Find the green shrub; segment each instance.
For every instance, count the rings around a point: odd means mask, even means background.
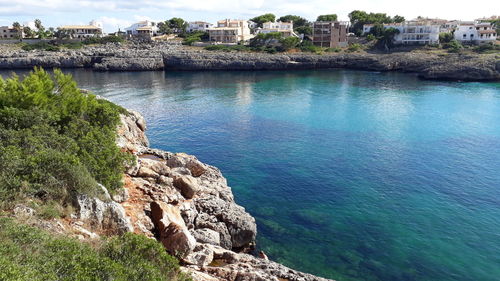
[[[209,37],[207,32],[203,32],[200,31],[196,32],[188,33],[184,34],[184,38],[183,43],[185,45],[191,45],[195,42],[198,42],[207,40],[208,38]]]
[[[252,49],[248,47],[243,45],[211,45],[205,47],[206,50],[215,51],[223,51],[227,52],[234,51],[248,51]]]
[[[22,47],[23,50],[27,51],[36,50],[55,51],[59,51],[60,49],[59,47],[49,43],[45,42],[37,42],[39,43],[29,44],[24,44]]]
[[[447,43],[443,44],[443,48],[448,50],[448,52],[454,52],[452,53],[460,52],[461,49],[463,49],[463,47],[461,43],[454,39]]]
[[[179,271],[178,262],[166,253],[162,245],[156,241],[143,236],[129,233],[119,237],[114,237],[104,241],[100,245],[93,247],[87,244],[71,238],[55,236],[36,228],[19,224],[12,219],[0,217],[0,280],[32,280],[36,281],[47,280],[59,280],[63,281],[82,280],[110,280],[121,281],[130,280],[134,281],[145,280],[176,280],[181,281],[191,279]]]
[[[280,45],[281,43],[281,48],[285,51],[287,51],[294,48],[298,46],[300,42],[300,39],[296,37],[292,36],[288,36],[290,37],[283,38],[279,40]]]
[[[329,52],[340,52],[343,50],[339,47],[334,47],[332,48],[328,48],[324,51]]]
[[[250,40],[250,44],[248,44],[252,47],[263,47],[272,44],[276,45],[282,38],[282,34],[279,32],[272,32],[268,33],[260,33]]]
[[[61,203],[70,201],[72,195],[79,193],[93,194],[97,189],[96,182],[100,182],[112,190],[122,186],[121,180],[125,162],[129,159],[128,155],[120,151],[115,142],[116,136],[116,127],[119,122],[119,113],[125,113],[124,109],[104,100],[96,99],[95,95],[88,95],[81,92],[70,75],[66,75],[55,69],[53,77],[41,69],[36,69],[22,80],[15,76],[6,80],[0,79],[0,201],[6,202],[33,196],[48,201],[54,200]]]
[[[499,51],[500,51],[500,45],[493,43],[485,43],[487,44],[482,44],[473,48],[474,51],[478,53],[495,53]]]
[[[439,41],[441,44],[448,43],[454,40],[454,35],[452,33],[448,32],[444,32],[439,34]]]
[[[366,40],[370,42],[371,41],[376,40],[376,39],[375,35],[374,35],[370,33],[371,34],[369,34],[366,36]]]
[[[98,37],[89,37],[82,41],[82,43],[86,45],[95,44],[117,43],[125,42],[124,41],[124,39],[122,37],[113,35],[108,35],[110,36]]]
[[[300,50],[304,52],[309,52],[318,53],[322,52],[323,49],[321,47],[314,45],[311,41],[305,40],[299,45]]]
[[[350,52],[355,52],[359,51],[363,49],[363,47],[361,44],[357,43],[354,43],[349,45],[347,50]]]

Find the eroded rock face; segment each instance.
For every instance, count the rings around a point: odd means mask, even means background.
[[[131,224],[130,220],[126,215],[124,208],[118,203],[113,201],[109,202],[104,202],[97,198],[93,198],[86,195],[78,195],[76,199],[76,205],[78,209],[78,218],[89,223],[94,230],[104,231],[109,234],[121,234],[133,231],[133,227]]]
[[[133,111],[129,111],[129,114],[125,115],[120,115],[120,124],[117,129],[118,133],[117,145],[122,148],[133,153],[142,147],[150,145],[145,133],[146,126],[144,119],[140,113]]]

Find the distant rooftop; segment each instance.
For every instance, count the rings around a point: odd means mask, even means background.
[[[98,29],[100,30],[101,28],[96,26],[88,25],[65,25],[67,26],[62,26],[58,28],[61,29]]]

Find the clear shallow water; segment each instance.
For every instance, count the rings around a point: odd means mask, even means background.
[[[258,220],[258,244],[271,258],[297,269],[340,280],[500,280],[500,84],[421,81],[410,75],[331,70],[286,72],[188,72],[96,73],[80,70],[72,72],[81,86],[122,105],[143,112],[148,122],[148,134],[152,146],[172,151],[184,151],[220,168],[233,188],[237,202],[245,207]]]

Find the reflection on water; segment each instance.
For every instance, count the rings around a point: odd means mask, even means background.
[[[271,258],[303,271],[342,280],[496,280],[500,274],[500,172],[500,125],[500,84],[422,81],[411,75],[333,70],[310,71],[232,72],[160,72],[103,73],[80,70],[70,71],[82,87],[144,114],[148,123],[148,135],[153,146],[172,151],[184,151],[220,168],[228,179],[238,202],[256,217],[258,225],[258,244]]]

